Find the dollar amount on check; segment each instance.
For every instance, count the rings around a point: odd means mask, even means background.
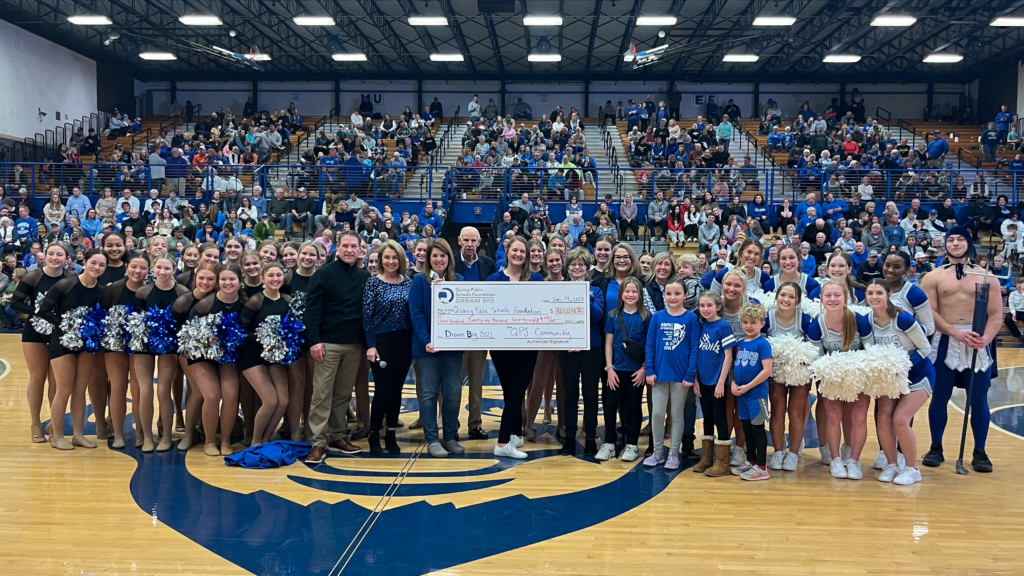
[[[432,346],[439,350],[589,350],[590,310],[589,284],[582,282],[443,282],[432,285]]]

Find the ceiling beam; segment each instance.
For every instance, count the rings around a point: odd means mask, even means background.
[[[504,70],[503,58],[500,43],[496,31],[492,15],[490,14],[484,14],[485,22],[492,49],[494,51],[497,70],[500,75],[504,75],[505,71]]]
[[[438,0],[444,14],[449,19],[449,27],[452,32],[457,45],[460,51],[464,56],[466,66],[471,74],[476,74],[476,68],[466,40],[458,20],[459,15],[455,12],[454,8],[449,0]]]
[[[588,45],[585,68],[585,71],[588,75],[592,70],[592,61],[598,29],[602,14],[603,0],[596,0],[593,20],[591,24],[591,30]]]

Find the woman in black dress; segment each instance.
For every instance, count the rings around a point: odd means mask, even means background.
[[[64,270],[70,251],[63,243],[52,243],[47,247],[40,266],[26,275],[17,286],[10,305],[17,313],[26,315],[22,336],[22,348],[29,374],[27,392],[31,421],[31,440],[36,443],[46,442],[40,419],[42,404],[44,382],[49,379],[48,404],[52,403],[56,389],[56,383],[50,365],[49,346],[52,327],[45,319],[36,317],[41,298],[60,280],[73,274]],[[39,333],[37,326],[44,331]]]
[[[264,267],[262,274],[263,290],[248,298],[241,313],[241,324],[246,327],[248,334],[239,354],[238,368],[263,402],[253,418],[251,445],[255,446],[269,441],[288,406],[288,383],[287,366],[263,358],[264,346],[256,339],[257,330],[273,316],[283,320],[290,309],[291,296],[279,293],[284,281],[284,269],[278,262],[271,262]]]
[[[110,401],[110,411],[113,439],[112,448],[123,448],[125,444],[123,436],[123,430],[127,409],[127,394],[130,375],[131,379],[133,400],[139,398],[138,381],[130,367],[130,357],[127,351],[127,344],[124,334],[124,322],[128,314],[134,311],[136,291],[143,286],[145,278],[149,270],[149,260],[140,254],[130,257],[124,267],[126,273],[124,277],[101,289],[100,303],[107,311],[107,327],[104,332],[103,351],[104,372],[109,379]],[[140,447],[143,438],[138,411],[139,402],[135,401],[132,405],[136,429],[136,447]],[[90,393],[95,410],[96,397]]]
[[[300,420],[307,423],[311,399],[314,362],[309,351],[309,347],[303,338],[303,355],[288,367],[289,389],[289,406],[287,412],[288,431],[292,440],[299,441]],[[291,296],[293,300],[300,299],[296,309],[304,309],[304,302],[311,276],[316,271],[319,254],[316,243],[308,240],[298,248],[295,269],[286,273],[284,285],[280,291]],[[282,249],[282,256],[290,250],[291,242]]]
[[[159,365],[157,389],[162,426],[160,444],[155,448],[160,451],[169,450],[173,444],[174,409],[171,396],[172,384],[178,369],[176,342],[161,350],[154,350],[153,330],[149,330],[146,347],[133,353],[132,363],[140,382],[139,391],[140,413],[143,432],[143,452],[153,451],[152,423],[154,411],[152,385],[155,368]],[[174,341],[177,330],[173,317],[167,319],[175,300],[189,290],[174,281],[175,262],[170,256],[164,255],[152,262],[152,268],[155,274],[156,282],[141,287],[136,293],[135,309],[139,312],[145,312],[147,320],[158,318],[153,312],[160,314],[169,325],[162,328]]]
[[[180,328],[190,317],[193,309],[201,300],[216,291],[219,267],[211,264],[200,263],[194,271],[194,288],[190,291],[177,298],[172,306],[172,312],[176,326]],[[183,375],[190,383],[189,391],[186,397],[186,409],[183,430],[183,436],[176,447],[180,450],[186,451],[191,447],[203,404],[203,395],[191,388],[194,383],[189,360],[180,354],[178,360],[180,371],[178,378]],[[177,407],[177,399],[174,406]]]
[[[108,440],[111,436],[111,431],[107,427],[106,409],[107,405],[107,397],[110,391],[109,380],[106,367],[105,351],[101,351],[95,356],[93,374],[88,386],[89,396],[93,409],[97,440]],[[118,233],[113,232],[102,236],[99,241],[99,245],[106,256],[108,264],[99,281],[101,289],[125,277],[126,271],[124,238]]]
[[[94,355],[82,349],[83,342],[79,339],[77,344],[70,349],[61,325],[64,314],[74,312],[81,308],[92,309],[98,303],[100,290],[98,280],[106,268],[106,258],[102,251],[95,249],[86,253],[83,273],[59,281],[48,290],[38,315],[54,325],[50,345],[50,359],[56,381],[56,392],[51,407],[51,420],[54,424],[50,439],[51,447],[61,450],[72,450],[76,447],[95,448],[97,444],[85,438],[84,433],[86,406],[85,393],[92,374]],[[69,397],[73,422],[73,437],[70,443],[64,438],[63,428]]]

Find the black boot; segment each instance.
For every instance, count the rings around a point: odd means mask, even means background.
[[[378,431],[371,431],[368,436],[369,450],[372,455],[383,455],[383,451],[380,445],[380,436]]]
[[[941,445],[937,444],[932,444],[927,454],[923,457],[922,462],[923,465],[929,467],[939,467],[942,462],[944,462],[943,449]]]
[[[592,457],[597,455],[598,449],[596,444],[596,440],[592,438],[588,438],[585,443],[585,455]]]
[[[570,438],[566,438],[561,448],[560,453],[561,455],[572,456],[576,456],[577,447],[577,443],[574,436]]]
[[[682,440],[680,453],[682,457],[693,461],[697,461],[701,459],[701,456],[694,451],[694,443],[697,437],[690,435],[684,436]]]
[[[393,454],[400,454],[401,451],[396,439],[396,430],[387,430],[385,437],[385,446],[388,453]]]
[[[979,449],[975,448],[973,452],[973,456],[971,464],[974,470],[975,471],[981,473],[991,473],[993,470],[993,466],[986,453],[983,449]]]

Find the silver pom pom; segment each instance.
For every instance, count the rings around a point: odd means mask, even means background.
[[[221,312],[187,320],[178,333],[178,353],[190,360],[205,360],[218,361],[224,353],[217,342],[216,329],[222,319]]]
[[[277,364],[284,360],[288,350],[287,346],[279,334],[281,320],[281,316],[277,315],[273,315],[267,317],[257,328],[255,335],[258,342],[262,345],[263,349],[261,357],[268,362]]]
[[[145,311],[140,312],[134,312],[128,315],[124,323],[124,330],[128,337],[128,348],[133,352],[145,352],[148,339],[148,331],[145,322]]]
[[[304,321],[304,312],[306,307],[307,297],[307,292],[303,291],[297,291],[292,295],[292,299],[290,305],[290,309],[294,318],[300,321]]]
[[[82,323],[89,311],[89,307],[85,306],[80,306],[66,312],[62,316],[60,328],[63,333],[59,341],[61,346],[69,350],[76,351],[80,350],[85,343],[80,334]]]
[[[42,335],[48,335],[52,334],[54,326],[46,320],[38,316],[41,305],[45,298],[45,293],[38,293],[35,304],[35,313],[30,321],[31,325],[36,332]]]
[[[101,345],[104,350],[111,352],[124,352],[126,345],[126,338],[125,325],[129,311],[129,307],[125,305],[115,305],[109,309],[107,315],[103,321],[103,336],[101,340]]]

